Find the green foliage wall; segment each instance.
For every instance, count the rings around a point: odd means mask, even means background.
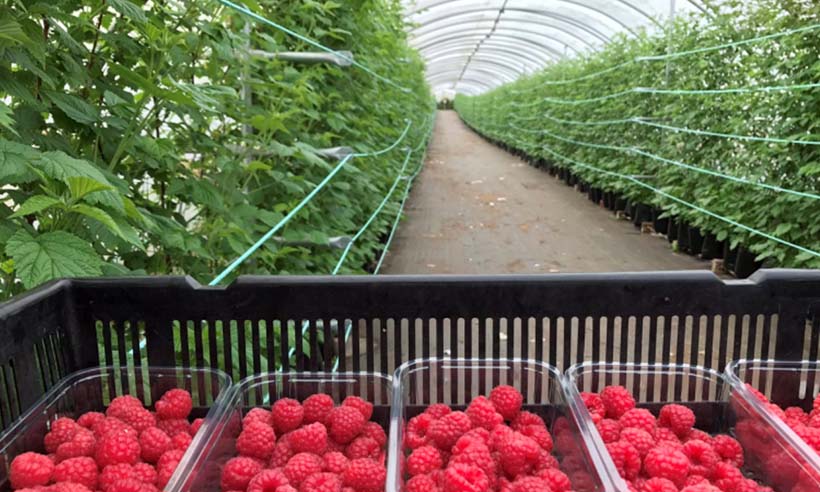
[[[567,166],[591,184],[659,207],[736,245],[741,243],[762,258],[781,266],[820,267],[819,257],[783,245],[694,210],[630,182],[576,166],[556,157],[555,153],[611,171],[647,177],[646,182],[666,192],[735,221],[815,251],[820,251],[820,200],[771,191],[678,167],[635,153],[573,144],[569,140],[608,146],[635,147],[658,156],[753,181],[816,194],[820,191],[820,146],[752,141],[678,132],[622,120],[641,117],[668,126],[750,136],[820,141],[820,89],[718,94],[653,94],[638,92],[600,99],[607,95],[640,88],[693,90],[807,84],[820,82],[820,52],[817,29],[742,46],[691,54],[660,61],[631,62],[637,57],[699,49],[820,23],[820,7],[816,2],[767,0],[752,2],[726,2],[708,17],[680,18],[659,34],[619,39],[597,52],[580,58],[561,61],[532,76],[477,97],[457,97],[456,108],[467,122],[487,135],[560,166]],[[555,102],[556,100],[599,99],[579,104]],[[570,79],[577,81],[564,84],[553,82]]]
[[[405,93],[353,67],[343,68],[330,65],[297,65],[279,60],[247,56],[248,48],[267,51],[316,51],[307,45],[211,1],[141,0],[0,0],[0,261],[2,268],[1,298],[59,276],[139,274],[190,274],[205,282],[246,249],[306,195],[336,164],[317,156],[317,149],[348,145],[361,153],[386,147],[398,138],[410,117],[412,126],[405,145],[416,146],[423,138],[433,105],[418,54],[407,46],[399,0],[315,1],[245,1],[248,8],[335,49],[353,51],[356,60],[412,91]],[[328,273],[341,253],[324,245],[331,236],[353,235],[375,209],[394,180],[404,158],[403,146],[378,158],[354,159],[307,208],[236,273]],[[360,272],[373,257],[397,207],[392,203],[356,244],[346,265]],[[243,86],[253,95],[246,99]]]

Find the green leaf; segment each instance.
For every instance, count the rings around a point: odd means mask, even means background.
[[[83,176],[73,176],[66,179],[70,194],[74,200],[78,201],[92,193],[105,190],[111,190],[112,187],[91,178]]]
[[[22,217],[40,212],[61,204],[61,201],[52,197],[44,195],[36,195],[31,197],[22,204],[18,210],[8,217],[13,218]]]
[[[37,157],[38,152],[29,146],[0,139],[0,183],[19,184],[34,181],[36,177],[27,165]]]
[[[118,225],[108,213],[101,209],[83,204],[76,204],[69,208],[69,212],[81,214],[97,221],[101,223],[118,236],[122,237],[122,232]]]
[[[22,29],[22,26],[12,18],[9,17],[0,19],[0,39],[10,41],[14,44],[25,44],[30,43],[30,39],[26,35]],[[4,15],[8,15],[8,13],[4,13]]]
[[[13,117],[13,113],[11,109],[2,101],[0,101],[0,127],[4,128],[8,130],[17,135],[17,131],[14,129],[15,121]]]
[[[127,0],[107,0],[109,5],[110,5],[116,10],[123,15],[138,23],[145,23],[147,20],[145,13],[140,7]]]
[[[44,91],[47,97],[61,110],[70,118],[82,124],[90,124],[96,122],[98,118],[96,109],[85,101],[75,96],[68,94],[60,93],[52,91]]]
[[[56,278],[96,276],[101,274],[101,261],[89,243],[72,234],[62,231],[53,232],[32,236],[27,230],[20,230],[9,239],[5,247],[6,254],[14,260],[17,273],[24,286],[29,289]]]

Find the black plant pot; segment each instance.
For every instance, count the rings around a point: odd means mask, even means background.
[[[674,242],[678,237],[678,221],[674,218],[670,218],[668,228],[667,234],[667,238],[670,243]]]
[[[677,232],[678,250],[682,252],[689,252],[689,237],[688,232],[689,226],[684,221],[680,221],[678,224]]]
[[[737,248],[734,249],[730,248],[730,243],[728,238],[724,243],[724,249],[723,253],[724,263],[724,269],[728,271],[733,272],[735,268],[738,250]]]
[[[746,278],[762,267],[762,262],[755,261],[756,254],[752,253],[742,246],[739,246],[733,272],[737,278]]]
[[[617,211],[624,211],[626,208],[627,204],[627,200],[620,196],[616,196],[614,202],[614,210]]]
[[[704,237],[700,255],[702,259],[708,260],[722,258],[724,251],[724,244],[722,241],[718,241],[715,235],[708,232]]]
[[[669,227],[669,219],[659,217],[662,215],[663,211],[659,209],[652,207],[652,217],[653,227],[655,232],[661,234],[667,234]]]
[[[631,201],[628,201],[625,208],[625,215],[631,218],[635,216],[636,204]]]
[[[648,222],[652,220],[651,212],[651,208],[649,206],[642,203],[636,204],[635,212],[632,218],[633,223],[636,227],[640,227],[643,222]]]
[[[602,199],[605,207],[610,210],[614,210],[614,194],[611,192],[604,192]]]
[[[690,227],[688,233],[689,250],[690,254],[695,255],[699,255],[701,252],[704,238],[699,228],[695,227]]]

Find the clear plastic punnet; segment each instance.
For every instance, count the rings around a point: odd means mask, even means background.
[[[578,418],[570,409],[564,392],[561,374],[552,366],[531,360],[509,359],[421,359],[404,363],[394,374],[394,390],[388,451],[388,492],[401,492],[405,481],[403,467],[407,452],[403,438],[407,422],[432,404],[443,403],[455,410],[464,410],[475,396],[488,396],[493,388],[499,385],[511,385],[523,394],[523,409],[536,414],[543,418],[553,438],[554,444],[553,455],[558,459],[561,469],[571,480],[575,492],[596,492],[605,490],[604,483],[599,476],[596,455],[588,452],[578,424]]]
[[[380,423],[387,433],[389,419],[392,390],[391,378],[380,374],[363,373],[283,372],[279,373],[265,373],[245,378],[235,385],[226,404],[226,411],[218,425],[213,429],[208,443],[190,463],[184,473],[180,474],[177,481],[166,488],[165,492],[221,492],[220,483],[222,470],[226,462],[237,455],[236,440],[241,430],[243,416],[253,408],[262,407],[268,410],[277,399],[291,398],[301,402],[315,394],[323,393],[331,396],[337,406],[348,396],[359,396],[375,406],[371,420]]]
[[[596,450],[603,465],[602,475],[607,482],[607,491],[628,492],[627,483],[619,474],[594,423],[581,397],[581,392],[599,392],[607,385],[622,385],[631,392],[639,408],[646,408],[656,415],[665,404],[674,403],[689,407],[696,416],[695,428],[712,435],[725,434],[735,438],[743,447],[744,463],[741,469],[745,476],[779,492],[820,490],[814,476],[814,469],[797,447],[795,440],[776,426],[770,416],[765,414],[720,373],[703,367],[670,364],[660,365],[640,365],[625,363],[589,363],[575,364],[567,370],[565,380],[567,391],[575,412],[583,416],[581,426],[590,449]]]
[[[31,451],[45,453],[43,438],[53,422],[60,417],[76,418],[87,412],[104,412],[109,404],[117,396],[130,395],[136,397],[150,410],[167,390],[179,388],[191,392],[194,404],[190,419],[205,418],[202,425],[192,441],[170,481],[169,486],[181,475],[193,456],[197,455],[218,422],[222,420],[225,404],[231,385],[230,377],[222,371],[210,369],[146,367],[105,366],[75,372],[62,379],[0,436],[0,491],[11,490],[7,475],[10,463],[17,455]]]

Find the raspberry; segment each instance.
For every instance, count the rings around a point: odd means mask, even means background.
[[[689,458],[690,464],[690,469],[689,473],[692,475],[700,475],[706,477],[710,477],[715,467],[721,460],[721,458],[711,445],[703,441],[697,440],[692,440],[684,443],[682,451]]]
[[[494,388],[490,393],[489,399],[495,407],[497,412],[502,415],[505,420],[513,420],[520,411],[523,401],[523,396],[518,390],[511,386],[507,385],[502,385]]]
[[[462,435],[470,430],[472,426],[470,418],[463,412],[457,411],[445,415],[432,423],[426,435],[442,450],[448,451]]]
[[[686,442],[693,440],[699,440],[707,443],[711,445],[712,441],[712,436],[705,432],[699,429],[693,429],[682,439]]]
[[[342,452],[328,452],[322,457],[324,470],[332,473],[341,474],[345,468],[349,465],[349,460]]]
[[[668,404],[661,408],[658,420],[660,426],[669,428],[680,438],[686,436],[691,430],[695,423],[695,416],[692,410],[684,406],[676,404]]]
[[[172,448],[172,440],[167,434],[158,428],[151,427],[141,432],[139,436],[139,443],[141,450],[141,458],[145,461],[151,463],[156,463],[160,456],[167,451]]]
[[[158,490],[152,485],[144,483],[135,478],[119,480],[109,486],[107,492],[155,492]]]
[[[131,434],[136,436],[136,431],[120,419],[113,417],[106,417],[106,418],[94,424],[92,430],[95,436],[98,440],[110,434]]]
[[[529,476],[527,477],[522,477],[518,478],[512,483],[511,492],[553,492],[547,482],[537,477]]]
[[[373,439],[365,436],[361,436],[354,439],[347,447],[345,451],[346,456],[350,459],[366,458],[377,459],[382,450],[380,445]]]
[[[634,408],[625,412],[618,421],[621,425],[622,428],[637,428],[652,433],[656,426],[656,421],[652,413],[645,409]]]
[[[471,442],[467,442],[464,446],[454,450],[452,457],[449,460],[449,466],[456,464],[465,464],[477,466],[483,470],[490,483],[490,487],[494,487],[497,474],[496,469],[496,463],[487,445],[476,440]],[[446,456],[442,456],[442,461],[447,461]]]
[[[158,419],[162,420],[183,419],[187,419],[193,407],[191,394],[187,391],[180,389],[172,389],[163,394],[160,400],[156,402],[155,407]]]
[[[491,432],[488,440],[488,444],[491,450],[498,451],[502,444],[508,440],[511,439],[515,432],[508,426],[502,424],[497,426]]]
[[[531,438],[537,442],[541,448],[548,452],[551,452],[553,448],[553,440],[547,429],[542,425],[530,425],[524,427],[520,430],[521,434]]]
[[[288,485],[288,480],[282,470],[276,469],[266,469],[254,476],[250,481],[247,487],[247,492],[266,492],[278,490],[278,487]]]
[[[746,389],[751,392],[753,396],[763,403],[769,403],[769,401],[767,397],[761,392],[748,383],[746,383]]]
[[[44,438],[44,442],[45,450],[49,453],[55,453],[59,445],[70,441],[74,436],[79,428],[80,428],[73,419],[64,417],[58,419],[51,423],[50,432],[47,433]]]
[[[551,468],[541,471],[536,475],[549,485],[551,492],[569,492],[572,487],[569,477],[564,473],[556,468]]]
[[[328,415],[334,407],[334,401],[332,397],[326,394],[320,394],[322,393],[312,395],[303,401],[302,406],[304,411],[303,422],[307,424],[316,422],[325,423]]]
[[[361,435],[372,438],[381,446],[385,446],[387,442],[387,436],[385,430],[378,424],[374,422],[366,422],[361,432]]]
[[[197,418],[192,421],[190,426],[189,428],[189,432],[192,437],[196,435],[196,434],[204,423],[204,419],[202,418]]]
[[[105,419],[105,414],[98,412],[87,412],[79,417],[77,420],[77,424],[90,430],[96,423],[100,422]]]
[[[127,406],[122,405],[117,407],[108,407],[107,416],[117,418],[121,420],[139,432],[145,429],[156,425],[156,419],[152,413],[140,405],[138,406],[131,405]]]
[[[335,474],[326,472],[312,475],[304,480],[300,487],[299,492],[340,492],[342,486],[342,482],[339,476]]]
[[[360,411],[365,418],[365,420],[370,420],[372,416],[374,407],[372,403],[368,402],[360,397],[356,396],[349,396],[342,402],[342,406],[349,406],[355,408]]]
[[[269,466],[273,468],[285,466],[289,460],[295,453],[290,444],[287,440],[281,439],[275,445],[269,464]]]
[[[26,452],[15,457],[11,463],[9,471],[9,477],[12,489],[19,489],[47,485],[51,479],[54,469],[54,464],[51,459],[44,455],[32,452]]]
[[[724,492],[718,488],[710,484],[706,483],[698,483],[700,484],[690,485],[685,487],[679,492]]]
[[[117,416],[115,414],[124,409],[131,408],[143,408],[143,403],[136,397],[129,395],[125,395],[114,398],[106,411],[106,416]]]
[[[406,460],[406,471],[410,476],[414,476],[428,473],[435,470],[441,469],[443,465],[442,457],[437,448],[428,445],[420,447],[414,450]]]
[[[99,487],[102,491],[107,491],[111,484],[120,480],[132,478],[136,478],[137,476],[132,465],[126,464],[117,464],[104,467],[98,477]]]
[[[537,475],[543,470],[552,469],[557,469],[559,466],[557,459],[549,453],[542,450],[537,459],[535,465],[534,469]]]
[[[711,479],[713,484],[722,490],[730,492],[734,491],[744,478],[739,469],[732,464],[724,462],[720,462],[714,467]]]
[[[283,468],[284,473],[287,477],[290,483],[298,486],[304,479],[313,474],[322,472],[323,460],[315,454],[307,453],[298,453],[291,458]]]
[[[190,445],[193,439],[189,433],[185,432],[180,432],[171,438],[173,448],[185,451]]]
[[[511,423],[510,426],[513,430],[517,430],[520,431],[520,429],[526,426],[533,425],[539,425],[546,428],[546,425],[541,417],[531,412],[527,411],[521,411]]]
[[[283,398],[276,401],[272,407],[272,416],[275,430],[279,433],[283,434],[299,427],[302,423],[304,414],[304,410],[297,400],[289,398]]]
[[[646,473],[650,478],[657,477],[668,479],[677,485],[682,485],[687,476],[690,467],[689,460],[683,452],[666,446],[659,446],[649,451],[644,460],[644,469]]]
[[[159,459],[156,466],[158,470],[162,468],[175,468],[177,464],[181,461],[184,454],[184,452],[180,450],[171,449],[173,450],[166,451]]]
[[[497,425],[504,422],[504,418],[496,410],[492,402],[483,396],[478,396],[472,400],[466,410],[466,414],[469,416],[473,426],[480,427],[490,430]]]
[[[157,473],[155,469],[150,465],[146,463],[138,463],[133,466],[133,472],[135,477],[144,483],[151,484],[155,484],[157,480]]]
[[[257,407],[250,410],[245,414],[242,420],[242,424],[243,428],[247,426],[253,422],[257,422],[265,424],[269,426],[273,427],[273,418],[271,412],[262,408]]]
[[[59,482],[45,489],[51,492],[91,492],[91,489],[81,484],[73,482]],[[25,490],[31,490],[29,489],[22,489],[17,492],[22,492]]]
[[[635,407],[635,401],[631,393],[625,388],[621,386],[607,386],[601,391],[600,396],[605,409],[605,416],[616,420],[629,410]]]
[[[79,428],[70,441],[62,443],[57,447],[55,459],[58,463],[66,459],[84,456],[93,456],[97,441],[92,431],[85,428]]]
[[[645,457],[646,453],[654,447],[656,443],[652,435],[644,430],[636,428],[628,428],[622,430],[620,434],[620,439],[629,443],[637,450],[641,458]]]
[[[452,412],[451,408],[445,404],[437,403],[429,406],[425,409],[424,414],[430,415],[434,419],[438,419]]]
[[[509,436],[501,442],[498,449],[500,456],[500,464],[505,473],[510,477],[513,477],[527,473],[533,468],[540,454],[540,448],[534,440],[519,433],[513,431]]]
[[[296,452],[308,452],[320,455],[324,453],[327,447],[327,442],[328,436],[327,429],[322,423],[317,422],[303,426],[293,431],[290,435],[290,441],[292,449]]]
[[[665,444],[672,443],[680,443],[680,439],[678,437],[671,429],[664,427],[658,427],[653,431],[653,436],[658,443],[664,442]]]
[[[647,480],[638,488],[639,492],[678,492],[678,487],[671,481],[667,479],[659,477],[655,477]]]
[[[75,458],[70,458],[56,465],[53,471],[53,480],[57,482],[73,482],[81,484],[93,490],[96,489],[98,478],[98,470],[96,462],[91,457],[79,457]]]
[[[611,419],[604,419],[595,425],[604,443],[609,443],[618,441],[620,438],[621,426],[618,421]]]
[[[262,470],[262,466],[256,460],[245,457],[235,457],[227,461],[222,471],[220,484],[223,490],[245,490],[248,486],[249,482]]]
[[[641,467],[641,459],[639,453],[635,447],[625,441],[618,441],[611,443],[607,443],[606,447],[615,466],[621,476],[627,480],[632,480],[637,477]]]
[[[352,441],[362,430],[366,422],[365,418],[359,410],[349,406],[341,406],[335,408],[328,417],[327,423],[329,436],[339,443],[346,444]]]
[[[239,455],[266,460],[271,458],[275,445],[275,434],[273,428],[259,422],[252,422],[246,427],[244,427],[236,440],[236,448]]]
[[[489,490],[489,482],[487,477],[480,467],[466,464],[455,464],[446,468],[443,479],[442,488],[443,492],[483,492]]]
[[[122,463],[134,464],[139,460],[140,454],[140,446],[136,437],[130,434],[112,434],[107,435],[100,440],[95,451],[95,458],[98,466],[103,467],[113,464]]]
[[[158,428],[164,432],[169,436],[174,436],[182,431],[190,434],[190,423],[185,419],[166,419],[157,421],[156,426]]]
[[[785,417],[789,419],[793,419],[805,425],[809,424],[809,415],[804,412],[802,408],[793,406],[785,409],[784,412]]]
[[[438,490],[437,483],[430,475],[418,475],[411,478],[405,483],[405,492],[434,492]]]
[[[586,392],[582,392],[581,397],[588,411],[592,414],[599,414],[602,416],[606,414],[606,409],[602,397],[596,393]]]
[[[820,450],[820,428],[803,426],[800,426],[794,429],[796,434],[812,448],[816,450]]]
[[[351,487],[359,491],[379,491],[384,489],[386,478],[386,470],[383,465],[367,458],[351,460],[348,467],[342,474],[343,485]]]
[[[742,467],[744,464],[744,458],[743,449],[738,441],[731,437],[726,435],[717,435],[712,438],[712,447],[724,461],[728,461],[734,464],[738,467]]]

